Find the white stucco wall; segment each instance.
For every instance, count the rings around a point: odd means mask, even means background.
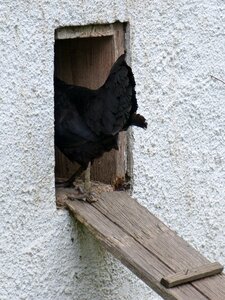
[[[0,73],[1,79],[0,92],[0,170],[1,178],[0,203],[0,299],[69,300],[156,299],[160,298],[102,249],[84,228],[73,222],[66,211],[56,210],[54,188],[53,105],[53,63],[54,29],[60,26],[113,22],[117,20],[130,22],[129,54],[137,83],[137,93],[140,110],[148,119],[149,126],[146,132],[137,129],[133,130],[134,176],[134,195],[145,205],[209,258],[225,264],[225,118],[225,85],[210,78],[210,74],[225,79],[225,4],[223,0],[139,1],[84,0],[44,1],[15,1],[0,2]]]

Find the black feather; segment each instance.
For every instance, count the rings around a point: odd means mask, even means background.
[[[144,117],[136,114],[137,106],[134,77],[131,69],[127,64],[125,60],[125,55],[121,55],[114,64],[106,81],[103,86],[96,90],[92,90],[87,88],[67,84],[59,79],[55,77],[54,83],[55,91],[54,99],[55,103],[55,142],[57,147],[72,161],[78,162],[86,170],[88,163],[101,156],[103,153],[112,149],[118,149],[118,135],[120,131],[126,130],[129,126],[133,125],[146,128],[147,124]]]

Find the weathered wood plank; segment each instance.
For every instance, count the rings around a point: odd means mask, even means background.
[[[166,265],[169,266],[174,273],[190,268],[194,268],[209,263],[209,261],[174,232],[171,230],[162,222],[152,214],[144,207],[140,205],[137,201],[131,198],[127,193],[119,192],[114,192],[112,193],[104,193],[99,201],[93,204],[98,210],[113,222],[122,228],[135,239]],[[218,275],[212,278],[207,278],[191,283],[196,289],[200,289],[209,299],[225,299],[225,275]]]
[[[162,278],[161,282],[165,287],[169,288],[180,285],[185,283],[192,282],[196,280],[200,279],[214,275],[220,274],[223,270],[223,266],[219,263],[215,262],[216,263],[212,263],[205,265],[201,266],[197,268],[192,269],[188,269]]]
[[[116,25],[120,23],[116,23],[114,24],[96,24],[84,26],[75,26],[77,27],[71,26],[60,28],[58,28],[55,34],[55,39],[68,39],[83,38],[96,37],[107,36],[111,36],[114,34],[115,26]]]
[[[185,251],[179,250],[177,254],[188,254],[189,249],[194,256],[197,255],[196,263],[200,266],[200,256],[203,262],[209,262],[195,250],[187,244],[160,221],[149,213],[146,209],[141,206],[134,200],[129,197],[126,193],[120,192],[114,192],[112,193],[103,193],[100,200],[92,205],[77,201],[66,201],[67,205],[78,220],[85,225],[104,246],[125,265],[159,294],[166,299],[225,299],[225,291],[224,276],[217,275],[222,276],[221,287],[222,294],[218,293],[213,287],[211,282],[207,291],[201,284],[198,288],[192,284],[187,284],[167,290],[160,282],[161,278],[182,269],[183,265],[179,268],[179,264],[175,263],[176,258],[171,252],[168,259],[166,251],[167,243],[172,243],[174,248],[181,247],[183,242],[185,246]],[[158,254],[156,250],[157,246],[157,241],[161,241],[168,233],[171,240],[168,237],[163,245],[161,242],[159,247],[164,247],[164,251]],[[195,265],[192,261],[189,265],[185,257],[185,266]],[[187,256],[191,261],[191,254]],[[153,249],[150,247],[153,242]],[[178,238],[178,244],[175,243]],[[201,290],[202,286],[204,291]]]

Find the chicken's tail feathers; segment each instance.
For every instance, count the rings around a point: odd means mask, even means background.
[[[147,124],[146,120],[142,115],[134,113],[131,118],[131,125],[133,126],[142,127],[140,128],[146,129],[148,124]]]
[[[108,77],[104,85],[102,86],[108,87],[110,86],[115,96],[122,96],[122,92],[123,93],[127,96],[129,96],[131,102],[130,103],[132,106],[130,113],[132,114],[132,113],[136,112],[138,107],[137,103],[135,87],[135,81],[133,73],[131,67],[127,64],[125,59],[126,55],[126,52],[119,57],[113,65],[110,72]]]

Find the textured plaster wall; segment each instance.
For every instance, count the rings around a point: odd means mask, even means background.
[[[54,29],[60,26],[126,21],[130,22],[130,36],[127,42],[132,65],[137,83],[137,93],[140,110],[148,118],[149,128],[144,134],[139,130],[133,130],[134,176],[134,196],[211,259],[225,263],[225,201],[224,197],[225,175],[225,104],[225,85],[210,78],[210,74],[225,79],[225,5],[223,0],[163,1],[96,1],[48,0],[42,1],[5,1],[0,3],[0,72],[1,80],[0,91],[0,168],[1,178],[0,203],[0,299],[59,300],[144,299],[159,299],[157,295],[105,252],[83,227],[73,222],[66,211],[56,210],[54,188],[53,105],[53,63]]]

